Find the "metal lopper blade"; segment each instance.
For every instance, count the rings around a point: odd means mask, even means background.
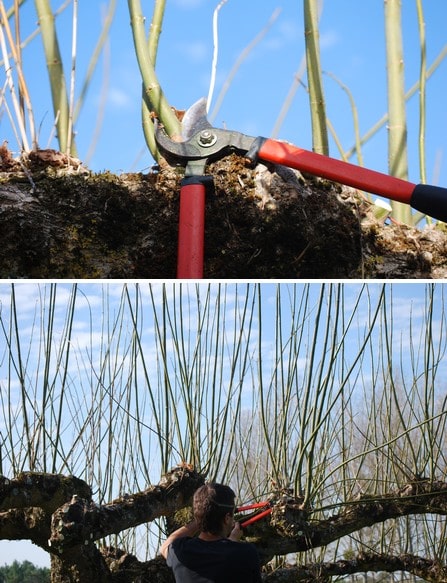
[[[207,118],[207,101],[205,97],[202,97],[191,106],[187,110],[184,115],[181,126],[181,132],[183,141],[187,141],[197,133],[205,129],[213,128],[212,127]]]

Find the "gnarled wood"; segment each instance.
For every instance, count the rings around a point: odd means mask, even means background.
[[[445,583],[447,579],[447,566],[438,561],[423,558],[408,554],[396,556],[385,554],[363,553],[357,557],[349,560],[341,560],[333,562],[326,562],[308,566],[291,567],[287,569],[279,569],[266,575],[263,580],[267,583],[294,583],[299,581],[304,583],[330,581],[330,577],[345,576],[351,574],[371,572],[404,572],[415,575],[429,582],[436,583]]]
[[[68,547],[85,544],[142,524],[149,522],[161,516],[168,516],[189,503],[195,490],[204,483],[204,477],[191,469],[183,466],[177,468],[165,475],[157,486],[151,486],[144,491],[123,496],[109,503],[100,506],[88,500],[75,496],[53,513],[51,523],[51,535],[50,539],[51,547],[61,553]]]
[[[143,563],[123,549],[98,549],[96,540],[162,516],[173,516],[179,509],[189,507],[193,493],[204,481],[204,477],[187,465],[181,465],[162,477],[158,485],[149,487],[142,492],[122,496],[110,503],[99,506],[92,501],[90,487],[77,478],[54,475],[25,473],[12,480],[0,479],[0,538],[18,539],[27,538],[51,553],[53,583],[83,583],[90,580],[99,583],[124,583],[129,581],[172,583],[172,574],[160,557]],[[272,499],[272,512],[270,517],[255,523],[247,529],[246,539],[256,545],[264,565],[274,556],[300,552],[331,543],[363,528],[405,516],[431,513],[445,516],[447,512],[447,482],[416,479],[395,490],[375,496],[360,496],[355,500],[345,502],[339,511],[328,517],[302,507],[302,500],[281,496]],[[294,581],[327,580],[331,577],[369,571],[403,571],[414,574],[433,583],[446,583],[447,565],[429,557],[424,558],[411,555],[384,555],[363,553],[357,557],[328,563],[299,566],[264,574],[264,580],[269,583]],[[65,495],[67,499],[62,505],[56,506]],[[26,502],[36,505],[26,507]]]
[[[210,165],[206,171],[214,177],[214,192],[207,195],[206,204],[204,277],[209,278],[441,278],[447,276],[447,236],[442,228],[430,227],[419,229],[396,224],[386,225],[374,218],[371,205],[359,192],[329,182],[302,176],[282,167],[251,167],[242,157],[231,155]],[[158,173],[113,175],[109,173],[95,174],[53,152],[44,151],[46,155],[37,155],[19,163],[5,156],[0,164],[0,278],[174,278],[176,273],[180,180],[183,172],[166,166]]]

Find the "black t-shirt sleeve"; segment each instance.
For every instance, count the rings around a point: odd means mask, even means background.
[[[201,582],[234,583],[261,583],[260,562],[256,547],[248,543],[232,541],[225,539],[209,543],[187,537],[174,540],[168,549],[167,563],[173,570],[176,580],[189,583]]]
[[[246,545],[251,548],[252,557],[250,561],[253,567],[253,572],[252,570],[253,577],[252,579],[253,583],[262,583],[261,571],[260,560],[258,552],[255,546],[251,544]]]

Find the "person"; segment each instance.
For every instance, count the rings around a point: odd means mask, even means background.
[[[234,521],[235,503],[235,494],[229,486],[216,483],[208,483],[199,488],[195,493],[193,499],[193,521],[173,532],[161,546],[160,551],[173,571],[176,583],[258,583],[262,582],[259,556],[255,546],[249,543],[241,542],[242,530],[239,523]]]

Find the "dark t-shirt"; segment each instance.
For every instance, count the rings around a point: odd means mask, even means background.
[[[232,541],[228,539],[222,539],[215,541],[205,541],[199,538],[182,537],[173,541],[168,550],[167,563],[173,570],[177,583],[261,583],[261,578],[259,557],[256,549],[253,544]]]

